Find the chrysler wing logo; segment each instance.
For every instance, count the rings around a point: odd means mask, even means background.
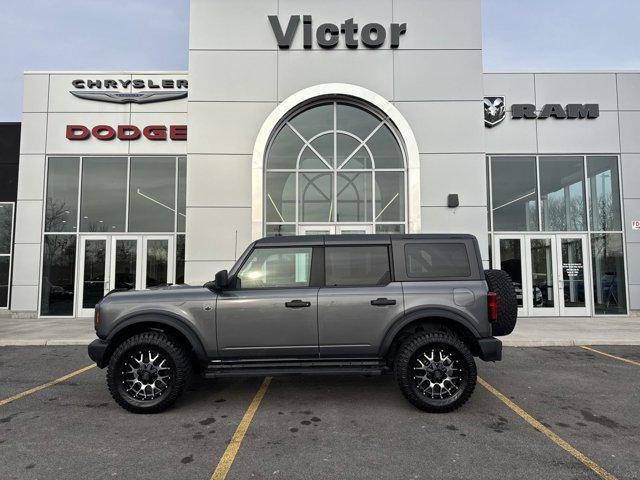
[[[503,121],[506,115],[505,98],[504,96],[495,96],[491,97],[484,97],[484,118],[485,126],[490,128],[498,124]]]
[[[95,91],[91,92],[85,91],[70,91],[71,94],[77,97],[89,100],[123,104],[130,103],[142,104],[165,101],[179,99],[187,97],[187,91],[154,92],[149,91],[145,92],[133,93],[117,92]]]

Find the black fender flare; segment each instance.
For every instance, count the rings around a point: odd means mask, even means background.
[[[387,353],[396,336],[404,327],[413,322],[420,319],[433,318],[443,318],[455,323],[469,331],[476,339],[481,337],[476,327],[472,321],[458,311],[444,307],[427,307],[425,308],[420,308],[408,311],[401,317],[393,323],[391,327],[387,330],[380,348],[379,356],[384,357]]]
[[[121,332],[125,329],[139,323],[153,323],[167,326],[175,329],[185,337],[192,347],[198,360],[207,361],[207,355],[201,339],[191,326],[180,316],[170,312],[162,311],[146,310],[144,311],[136,311],[124,316],[118,323],[116,327],[107,336],[106,341],[109,343]]]

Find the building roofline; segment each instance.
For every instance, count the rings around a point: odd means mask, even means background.
[[[619,70],[497,70],[483,71],[483,74],[524,74],[522,75],[531,74],[639,74],[640,70],[626,70],[623,69]]]
[[[167,75],[187,75],[188,71],[185,70],[181,71],[167,70],[169,71],[125,71],[121,70],[105,71],[77,71],[73,70],[67,71],[37,71],[27,70],[23,72],[26,75],[45,75],[54,74],[99,75],[156,75],[160,74]]]

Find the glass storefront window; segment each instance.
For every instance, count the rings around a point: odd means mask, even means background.
[[[525,157],[513,156],[511,157],[491,157],[492,201],[493,225],[494,231],[538,231],[537,191],[536,170],[536,157]]]
[[[175,272],[176,284],[185,284],[185,235],[177,235],[176,240],[176,265]]]
[[[543,231],[583,231],[587,229],[585,206],[584,179],[584,165],[582,156],[549,156],[539,158],[540,190],[542,225]]]
[[[358,231],[404,232],[406,228],[406,171],[404,151],[394,126],[387,118],[362,104],[342,101],[329,102],[323,101],[293,115],[275,134],[267,150],[264,205],[265,217],[265,233],[270,236],[305,231],[321,231],[308,223],[318,223],[325,231],[338,232],[340,224],[358,224]]]
[[[266,227],[266,233],[265,233],[267,237],[296,235],[296,229],[295,225],[289,224],[291,225],[268,224]]]
[[[405,208],[404,172],[376,172],[375,182],[376,186],[376,221],[385,222],[394,222],[404,220]]]
[[[9,278],[10,262],[10,258],[8,255],[0,256],[0,308],[5,308],[8,306]]]
[[[41,316],[68,316],[73,315],[74,308],[75,278],[76,235],[66,235],[45,235],[44,240],[42,276],[41,307]]]
[[[13,224],[13,203],[0,203],[0,255],[7,254],[7,255],[11,253],[11,248]]]
[[[337,222],[370,222],[372,219],[372,176],[371,172],[340,172],[337,177]]]
[[[617,157],[611,156],[589,156],[587,159],[587,165],[588,185],[590,202],[589,211],[592,231],[613,231],[622,229],[619,185],[618,166]]]
[[[127,170],[127,157],[84,157],[82,163],[82,189],[80,215],[80,231],[85,232],[125,232],[126,198]]]
[[[187,181],[186,177],[187,161],[187,157],[178,157],[178,190],[177,203],[178,201],[177,210],[177,232],[186,232],[186,197]]]
[[[594,305],[596,314],[626,314],[627,306],[623,243],[622,233],[599,233],[591,235]]]
[[[46,212],[45,217],[45,232],[75,232],[77,228],[77,220],[79,169],[80,160],[76,157],[51,157],[48,162]]]
[[[333,188],[332,175],[323,173],[305,172],[300,175],[299,180],[299,219],[303,222],[330,222],[333,217]]]
[[[268,172],[266,175],[266,199],[265,210],[267,222],[291,222],[295,221],[296,195],[296,174],[293,172]]]
[[[175,230],[174,221],[176,210],[175,200],[176,186],[176,166],[175,158],[169,157],[131,157],[129,199],[129,232],[170,232]]]

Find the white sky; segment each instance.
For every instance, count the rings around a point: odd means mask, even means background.
[[[0,60],[0,121],[19,121],[21,113],[22,75],[23,70],[186,70],[188,59],[188,0],[133,0],[118,2],[103,0],[1,0],[0,5]],[[508,70],[640,70],[640,0],[482,0],[483,14],[483,51],[485,71]]]

